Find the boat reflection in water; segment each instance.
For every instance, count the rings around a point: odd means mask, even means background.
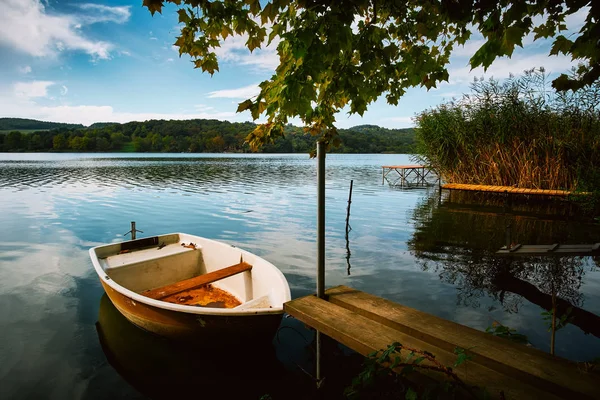
[[[176,342],[145,331],[130,323],[114,306],[105,293],[101,298],[98,319],[96,327],[102,348],[109,362],[124,379],[141,393],[151,398],[175,398],[181,396],[192,396],[196,398],[217,394],[220,399],[238,398],[243,399],[257,399],[266,394],[274,395],[282,390],[286,384],[286,370],[276,357],[273,346],[264,346],[258,347],[244,340],[244,333],[240,331],[240,337],[238,343],[213,343],[216,351],[187,342]]]

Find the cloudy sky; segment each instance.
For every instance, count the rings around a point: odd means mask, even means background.
[[[251,53],[244,51],[244,39],[239,37],[229,38],[219,50],[220,71],[212,77],[194,69],[188,56],[180,57],[172,45],[178,33],[176,7],[170,6],[152,17],[139,0],[0,0],[0,117],[18,117],[86,124],[105,121],[119,122],[165,119],[210,118],[234,121],[252,120],[248,113],[235,113],[238,103],[257,93],[257,84],[271,75],[279,60],[273,47]],[[450,81],[430,91],[418,88],[408,91],[398,106],[387,105],[384,98],[371,105],[364,117],[339,114],[337,125],[342,128],[360,124],[373,124],[393,128],[412,126],[412,118],[416,113],[467,91],[469,82],[484,75],[481,69],[471,71],[466,62],[482,42],[475,38],[454,53],[450,67]],[[503,78],[530,68],[543,66],[554,75],[569,69],[572,64],[569,58],[561,56],[547,57],[550,42],[526,39],[524,49],[517,49],[511,59],[500,59],[486,72],[485,77]],[[569,17],[568,28],[575,31],[581,26],[585,13],[580,13]]]

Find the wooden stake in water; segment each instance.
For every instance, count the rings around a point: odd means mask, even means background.
[[[352,201],[351,202],[353,187],[353,180],[351,180],[350,188],[349,193],[348,204],[347,209],[346,228],[346,239],[348,235],[348,233],[351,229],[351,227],[349,225],[350,210]]]

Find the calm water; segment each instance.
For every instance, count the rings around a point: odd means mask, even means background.
[[[124,240],[130,221],[136,221],[144,236],[180,231],[225,241],[254,252],[278,266],[289,280],[293,298],[315,291],[316,162],[305,155],[224,155],[0,154],[0,361],[0,398],[134,398],[157,395],[156,383],[171,388],[214,375],[253,382],[240,398],[259,398],[261,393],[297,393],[296,385],[309,385],[301,367],[311,372],[310,333],[294,320],[285,319],[273,351],[239,360],[202,360],[202,356],[147,334],[128,324],[106,298],[93,270],[86,250],[101,243]],[[411,163],[406,155],[329,155],[327,171],[327,286],[345,284],[481,330],[497,321],[527,335],[532,345],[548,352],[550,337],[541,313],[552,291],[574,307],[572,323],[557,333],[556,354],[580,361],[600,356],[600,268],[592,258],[568,258],[558,262],[541,259],[506,261],[492,255],[504,242],[504,227],[510,222],[514,240],[523,244],[600,242],[599,227],[562,216],[561,207],[518,205],[508,217],[497,203],[482,207],[475,198],[440,198],[434,190],[399,190],[382,184],[380,165]],[[345,241],[345,222],[349,180],[354,179],[350,240]]]

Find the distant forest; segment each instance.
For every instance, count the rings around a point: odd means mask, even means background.
[[[197,119],[191,120],[152,120],[144,122],[114,123],[96,123],[87,128],[81,125],[64,124],[11,118],[0,118],[0,151],[7,152],[188,152],[196,153],[207,152],[250,152],[249,146],[244,143],[246,135],[256,126],[252,122],[234,123],[225,121]],[[335,153],[410,153],[414,151],[415,137],[413,129],[387,129],[372,125],[362,125],[340,131],[341,145],[330,150]],[[270,153],[296,153],[309,152],[315,147],[315,138],[298,127],[290,125],[286,128],[285,137],[277,139],[274,143],[264,146],[261,152]]]

